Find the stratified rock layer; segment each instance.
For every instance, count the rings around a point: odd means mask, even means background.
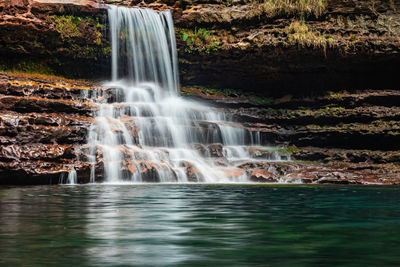
[[[74,0],[68,1],[26,0],[2,0],[0,4],[0,69],[16,69],[24,71],[32,71],[50,74],[55,73],[75,77],[95,77],[106,76],[109,72],[109,58],[110,49],[106,36],[108,32],[105,26],[106,16],[106,11],[105,7],[94,2]]]
[[[96,105],[84,99],[89,93],[84,91],[91,91],[96,88],[91,84],[58,79],[34,78],[29,75],[15,76],[0,73],[0,183],[41,184],[58,183],[62,175],[73,169],[80,170],[86,166],[79,161],[80,148],[85,142],[88,128],[92,120],[92,112]]]
[[[172,9],[175,21],[180,62],[181,80],[186,84],[194,84],[219,88],[240,88],[265,94],[296,93],[315,90],[382,88],[395,88],[397,67],[400,63],[400,17],[397,12],[400,8],[400,1],[327,0],[323,1],[303,1],[301,5],[295,1],[209,1],[185,0],[177,1],[146,1],[103,1],[108,3],[152,8],[158,10]],[[110,54],[106,14],[106,6],[87,1],[50,1],[26,0],[0,2],[0,53],[3,59],[0,64],[7,68],[38,69],[75,77],[108,77]]]
[[[220,108],[234,115],[235,120],[242,122],[250,131],[259,131],[263,145],[283,146],[280,152],[286,153],[295,161],[276,165],[287,166],[267,179],[276,181],[283,177],[287,182],[297,178],[303,182],[318,183],[400,183],[400,154],[399,91],[391,90],[367,90],[350,92],[344,91],[302,97],[289,95],[277,98],[265,98],[229,90],[218,91],[209,89],[184,87],[182,93],[191,97],[212,103],[216,108]],[[270,167],[259,167],[262,163],[254,166],[246,164],[242,167],[260,168],[256,177],[265,177],[260,174]],[[265,152],[259,150],[260,155]]]
[[[177,17],[177,27],[182,28],[178,35],[183,82],[222,88],[248,88],[248,90],[271,95],[278,95],[283,92],[299,93],[314,90],[384,88],[393,88],[397,85],[394,79],[397,67],[400,62],[400,17],[396,10],[400,10],[400,1],[392,1],[393,5],[388,1],[338,1],[302,1],[311,3],[308,8],[301,9],[294,0],[292,5],[283,5],[281,1],[231,1],[227,4],[222,1],[182,1],[181,12]],[[206,29],[209,34],[217,39],[208,38],[199,31],[192,34],[195,27]],[[190,43],[190,36],[194,36],[194,45]],[[324,3],[324,7],[314,6],[318,3]],[[189,41],[184,41],[187,32]]]
[[[390,105],[394,97],[393,91],[372,91],[358,94],[343,93],[341,103],[347,103],[343,108],[334,107],[339,95],[333,95],[302,99],[288,97],[271,100],[269,104],[255,104],[252,99],[241,96],[228,96],[216,93],[211,97],[202,90],[194,88],[182,88],[182,93],[207,101],[226,112],[232,113],[236,119],[248,127],[249,131],[260,132],[261,142],[265,145],[280,146],[264,149],[253,147],[249,152],[255,160],[235,162],[239,169],[226,171],[231,178],[246,173],[253,182],[269,182],[355,184],[375,183],[382,184],[396,184],[400,182],[400,153],[396,150],[399,143],[398,104],[390,108],[382,104]],[[78,182],[82,183],[89,182],[90,176],[91,160],[86,143],[87,132],[93,120],[93,113],[99,106],[90,100],[102,90],[101,99],[106,101],[115,94],[114,89],[100,87],[93,83],[29,75],[13,75],[1,73],[0,81],[0,184],[45,184],[65,182],[69,171],[74,170],[78,172]],[[136,165],[130,164],[131,158],[129,150],[121,145],[120,150],[123,155],[124,167],[121,171],[128,177],[138,170],[135,166],[139,166],[145,181],[157,183],[156,166],[146,161],[136,161]],[[218,166],[225,167],[226,163],[221,144],[193,145],[200,153],[207,154]],[[100,149],[96,154],[96,181],[102,181],[103,165]],[[278,152],[284,159],[290,156],[292,161],[282,162],[264,161]],[[134,137],[137,131],[134,120],[127,118],[125,122]],[[186,167],[188,177],[195,177],[196,169],[188,163]],[[198,129],[206,131],[211,126],[206,124]],[[301,109],[295,108],[300,101],[305,106]],[[344,118],[347,120],[345,124],[340,121]],[[164,137],[155,135],[155,139]],[[378,149],[373,151],[365,148]]]

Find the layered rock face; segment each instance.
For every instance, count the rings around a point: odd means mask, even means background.
[[[365,1],[359,0],[340,1],[334,0],[291,1],[287,0],[261,1],[242,0],[238,1],[191,0],[169,1],[165,0],[123,1],[102,1],[115,4],[145,7],[161,10],[171,9],[175,22],[180,62],[181,80],[186,84],[194,84],[219,88],[238,88],[265,94],[296,93],[313,90],[392,88],[396,85],[395,75],[399,64],[400,39],[400,2],[396,0]],[[108,40],[105,5],[84,1],[5,0],[0,3],[0,52],[3,66],[10,68],[33,69],[76,77],[107,77],[109,72],[110,49]]]
[[[364,93],[365,98],[355,97],[351,94],[340,96],[347,108],[335,108],[339,95],[303,99],[279,98],[268,104],[256,104],[253,99],[240,96],[228,96],[217,93],[212,95],[200,89],[183,87],[182,93],[211,103],[216,107],[230,113],[251,132],[260,132],[261,144],[279,146],[278,148],[262,149],[254,147],[249,151],[255,160],[236,162],[237,169],[228,174],[233,177],[247,173],[253,182],[288,182],[354,184],[370,183],[395,184],[400,182],[400,153],[396,151],[399,141],[398,113],[396,107],[371,106],[355,109],[349,109],[355,102],[372,103],[384,102],[388,105],[398,97],[394,91],[383,91]],[[93,83],[30,75],[13,75],[1,73],[0,81],[0,184],[40,184],[65,183],[69,172],[73,170],[77,172],[80,183],[89,182],[91,165],[87,134],[90,126],[93,122],[94,111],[98,109],[98,101],[112,101],[116,93],[113,88],[103,88]],[[193,146],[201,153],[207,154],[221,166],[225,166],[226,162],[221,144]],[[134,162],[141,165],[140,170],[145,181],[157,183],[156,167],[149,162]],[[131,163],[130,150],[121,148],[121,153],[125,155],[121,160],[125,161],[123,172],[129,176],[137,171]],[[103,166],[101,151],[96,153],[96,181],[102,181]],[[130,130],[135,135],[135,120],[125,120]],[[277,155],[292,161],[264,161]],[[187,164],[186,171],[189,177],[195,173],[196,169]],[[365,147],[378,148],[387,150],[374,151],[363,149]],[[204,131],[210,130],[209,125],[204,125]],[[304,105],[302,109],[295,108],[300,104]],[[325,108],[317,108],[325,104]],[[375,124],[376,128],[368,128]]]
[[[106,9],[101,5],[88,1],[81,1],[11,0],[1,0],[0,5],[0,69],[16,69],[24,71],[64,75],[71,77],[106,77],[109,73],[109,59],[110,49],[106,36],[108,32],[105,26],[106,16]]]
[[[311,183],[372,183],[395,184],[400,181],[399,128],[399,114],[398,68],[400,61],[400,1],[333,0],[327,1],[229,1],[185,0],[177,1],[147,0],[143,1],[113,1],[114,4],[147,7],[159,10],[171,9],[174,16],[179,53],[181,80],[184,85],[201,85],[202,87],[182,87],[182,95],[199,98],[231,113],[251,131],[260,131],[263,143],[284,147],[275,152],[291,157],[294,161],[277,163],[243,162],[239,167],[248,173],[254,181],[275,182],[284,180]],[[1,74],[0,78],[1,145],[0,150],[0,183],[58,183],[72,168],[77,171],[82,182],[88,182],[90,170],[85,151],[86,135],[96,106],[88,97],[100,87],[94,83],[40,77]],[[58,74],[71,77],[101,78],[110,76],[110,51],[106,18],[107,9],[104,5],[88,1],[0,0],[0,68]],[[210,147],[199,147],[199,151],[206,149],[219,161],[225,161],[217,145]],[[253,150],[261,159],[273,152]],[[145,169],[151,182],[153,166]],[[238,90],[215,90],[209,88],[235,88]],[[95,168],[102,170],[101,162]]]
[[[92,120],[91,114],[96,105],[86,100],[83,96],[91,95],[84,91],[95,90],[92,84],[73,82],[65,80],[52,80],[20,76],[12,76],[0,73],[0,183],[23,184],[42,184],[59,183],[60,176],[74,169],[79,170],[87,166],[79,161],[78,157],[82,146],[85,142],[88,128]]]
[[[322,183],[382,183],[397,184],[400,180],[400,155],[399,146],[400,140],[399,91],[393,90],[365,90],[351,93],[346,91],[304,97],[289,95],[277,98],[262,98],[252,95],[244,95],[232,90],[219,91],[202,88],[183,87],[182,93],[211,103],[234,115],[235,119],[242,122],[250,131],[259,131],[264,145],[271,145],[285,147],[279,151],[289,154],[293,162],[278,165],[291,166],[295,171],[290,168],[279,175],[284,177],[288,175],[296,177],[303,182]]]
[[[293,1],[286,0],[258,1],[247,0],[233,1],[182,0],[180,1],[152,0],[136,1],[113,1],[113,3],[152,8],[160,10],[172,9],[176,23],[182,81],[187,84],[199,84],[205,86],[220,88],[236,88],[257,91],[264,94],[278,94],[284,91],[294,93],[305,90],[325,90],[372,87],[377,88],[389,88],[396,85],[393,77],[399,64],[400,40],[400,17],[397,12],[400,8],[400,1],[325,0]]]

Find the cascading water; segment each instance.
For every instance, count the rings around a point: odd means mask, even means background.
[[[248,178],[244,170],[235,167],[240,162],[251,161],[250,145],[259,145],[259,135],[245,130],[240,124],[232,122],[227,114],[200,103],[183,99],[178,92],[179,83],[178,78],[177,57],[173,21],[169,11],[159,13],[149,9],[110,6],[108,13],[111,31],[112,61],[112,81],[104,85],[108,88],[99,97],[100,106],[89,134],[89,144],[92,163],[91,182],[95,181],[96,171],[94,166],[98,157],[104,163],[104,181],[109,182],[129,181],[134,182],[247,182]]]

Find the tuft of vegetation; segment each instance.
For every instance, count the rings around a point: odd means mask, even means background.
[[[84,79],[75,79],[65,78],[65,77],[54,74],[39,73],[35,71],[30,72],[26,72],[19,70],[1,69],[0,67],[0,72],[8,74],[8,75],[15,76],[23,78],[36,79],[46,80],[53,81],[62,81],[70,83],[74,83],[78,82],[83,83],[90,83],[95,82],[95,81]]]
[[[325,10],[327,5],[328,0],[264,0],[264,8],[267,12],[276,14],[287,15],[298,15],[302,17],[313,15],[317,17],[321,16]]]
[[[199,53],[203,52],[208,54],[219,49],[221,44],[217,36],[213,35],[207,30],[203,28],[195,29],[194,31],[186,29],[178,29],[177,34],[184,43],[185,45],[185,52],[188,53],[199,52]]]
[[[36,73],[34,74],[49,75],[53,75],[55,74],[54,70],[44,63],[31,61],[30,60],[26,60],[24,61],[20,61],[15,63],[11,66],[0,64],[0,69],[2,72],[11,73],[9,74],[16,73],[26,73],[31,74]]]
[[[63,38],[68,37],[75,37],[80,35],[79,27],[82,22],[82,18],[81,17],[69,16],[63,16],[65,15],[60,16],[56,15],[52,15],[51,18],[54,20],[56,28],[61,34]]]
[[[103,47],[103,54],[107,56],[110,56],[111,54],[111,47],[109,46],[105,47]]]
[[[322,34],[319,32],[310,30],[307,25],[303,22],[298,21],[294,21],[288,27],[284,28],[288,38],[288,45],[297,45],[301,47],[306,47],[323,48],[325,52],[327,47],[334,47],[337,41],[333,37]]]
[[[290,154],[290,155],[292,154],[300,151],[300,149],[295,146],[290,146],[288,147],[282,147],[278,148],[278,152],[282,154]]]
[[[341,101],[343,100],[344,94],[339,92],[335,92],[329,91],[328,94],[329,92],[329,96],[328,98],[332,100],[336,100]]]
[[[91,27],[95,29],[92,35],[93,43],[99,47],[102,43],[102,35],[101,30],[105,28],[99,21],[89,17],[83,17],[67,15],[52,15],[51,18],[55,23],[55,27],[60,33],[62,38],[66,38],[81,37],[85,36],[87,33],[87,28]]]
[[[227,0],[224,2],[225,6],[230,7],[228,6],[232,6],[232,4],[233,4],[231,0]]]
[[[209,96],[216,95],[221,95],[227,97],[238,97],[242,95],[243,94],[242,92],[238,90],[225,88],[226,89],[209,88],[201,86],[195,86],[197,85],[191,87],[194,87],[192,88],[200,89],[202,93]]]
[[[273,103],[275,101],[272,98],[256,96],[250,96],[249,99],[250,102],[257,105],[269,105]]]

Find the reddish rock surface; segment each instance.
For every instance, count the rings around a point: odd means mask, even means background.
[[[79,171],[88,171],[88,165],[79,161],[80,148],[86,141],[87,130],[92,120],[92,112],[96,107],[93,103],[88,101],[83,91],[91,91],[97,88],[92,84],[61,79],[27,75],[11,75],[0,72],[0,183],[20,183],[25,184],[58,183],[61,176],[73,168]]]
[[[366,99],[375,104],[365,93],[358,95],[352,94],[354,101],[348,101],[349,106],[336,113],[318,108],[317,101],[330,101],[323,97],[307,100],[313,108],[305,110],[275,108],[284,106],[293,107],[290,101],[301,101],[293,98],[279,99],[271,102],[268,108],[252,103],[252,99],[241,96],[228,97],[215,93],[213,103],[231,114],[246,125],[250,131],[261,131],[261,143],[287,147],[267,150],[254,147],[249,152],[257,160],[249,162],[238,162],[235,169],[225,169],[226,163],[221,144],[193,145],[199,152],[212,158],[218,167],[231,177],[236,178],[246,173],[252,181],[272,183],[283,182],[295,183],[334,184],[400,184],[400,154],[398,150],[382,150],[393,138],[392,148],[398,144],[397,111],[396,107],[389,109],[383,106],[368,106]],[[89,182],[91,160],[88,156],[86,141],[88,128],[93,121],[93,112],[98,107],[87,98],[99,90],[105,91],[104,97],[112,97],[113,88],[100,88],[92,83],[26,75],[13,75],[2,73],[0,77],[0,174],[0,184],[44,184],[64,182],[69,171],[73,169],[78,172],[79,182]],[[142,175],[146,181],[157,182],[160,178],[155,170],[160,167],[145,161],[132,161],[130,152],[122,146],[121,151],[125,154],[122,172],[123,177],[131,177],[134,173]],[[99,149],[96,156],[97,182],[102,180],[102,153]],[[199,179],[197,169],[187,162],[186,171],[192,181]],[[352,141],[353,147],[361,133],[369,138],[357,143],[362,147],[352,150],[344,137]],[[336,119],[353,117],[352,125],[365,125],[358,128],[352,129]],[[210,101],[209,97],[200,90],[187,88],[182,91],[196,93],[196,97]],[[292,158],[287,162],[266,162],[261,159],[273,159],[276,153],[285,158]],[[126,123],[133,136],[138,132],[133,119],[126,118]],[[393,98],[383,90],[381,95],[370,92],[370,96]],[[231,109],[229,105],[253,105],[247,108]],[[307,124],[307,117],[316,118],[312,127]],[[366,150],[375,142],[380,150]],[[315,147],[301,147],[304,140]],[[381,120],[382,125],[371,126],[377,119]],[[350,109],[356,103],[361,106]],[[204,125],[204,130],[208,129],[211,125]],[[326,149],[332,143],[337,144]],[[360,118],[364,123],[357,122]]]
[[[398,184],[400,177],[400,144],[398,69],[400,62],[400,1],[329,0],[323,8],[300,10],[294,6],[278,7],[252,1],[163,0],[127,1],[115,0],[114,4],[145,7],[161,10],[171,9],[176,23],[181,75],[182,83],[225,88],[240,88],[239,92],[229,90],[220,95],[205,88],[182,88],[183,94],[209,101],[217,108],[225,109],[236,119],[244,123],[250,131],[260,131],[262,143],[287,147],[278,152],[296,161],[283,163],[243,162],[238,170],[227,170],[233,177],[245,172],[255,181],[266,182],[341,183],[354,184],[365,183]],[[12,75],[0,73],[0,183],[58,183],[61,176],[73,168],[77,170],[81,182],[88,182],[90,172],[85,144],[86,133],[96,106],[87,99],[97,90],[96,84],[40,76]],[[106,21],[106,8],[97,2],[84,1],[4,0],[0,2],[0,68],[61,74],[72,77],[108,77],[110,52]],[[157,181],[153,167],[145,161],[127,165],[123,172],[128,175],[140,170],[148,181]],[[219,144],[194,146],[202,153],[209,153],[222,169],[226,164]],[[272,151],[259,151],[255,149],[252,153],[260,158],[271,156]],[[188,165],[186,170],[194,180],[196,169]],[[106,90],[104,97],[112,97],[112,90]],[[99,160],[95,167],[101,171],[103,163]],[[199,130],[204,131],[213,125],[205,125]],[[134,136],[136,131],[133,126],[130,130]]]

